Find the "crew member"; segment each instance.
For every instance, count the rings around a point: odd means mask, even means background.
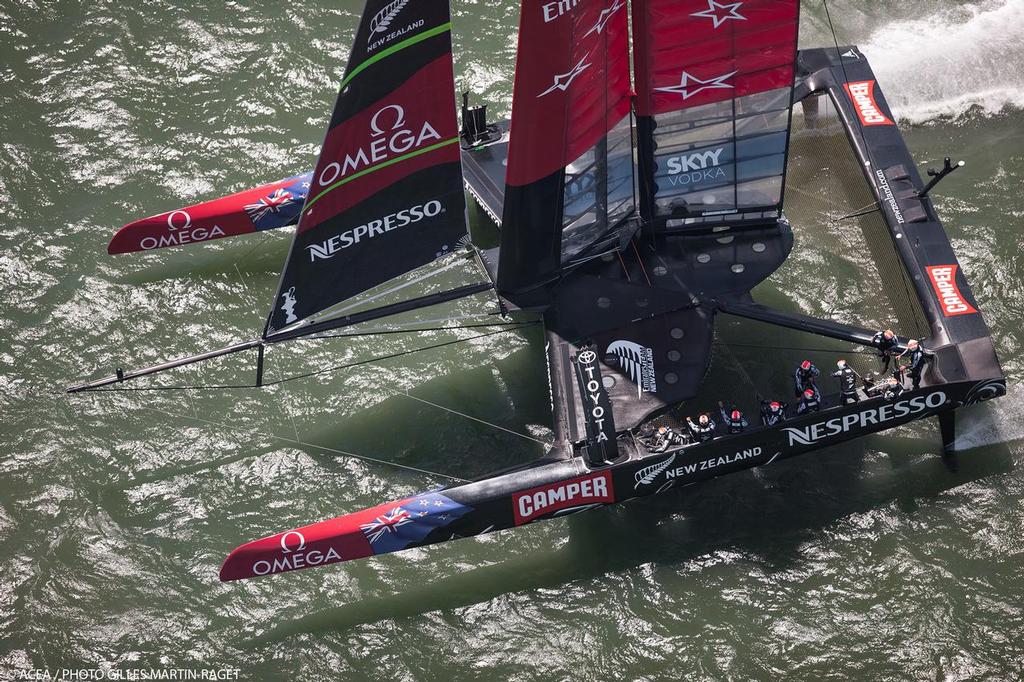
[[[888,401],[893,401],[899,398],[905,390],[902,384],[894,377],[890,377],[883,386],[882,391],[882,397]]]
[[[818,392],[812,388],[807,388],[803,393],[797,407],[797,414],[802,415],[808,413],[820,411],[821,403]]]
[[[674,430],[667,426],[663,425],[659,427],[652,440],[652,452],[663,452],[673,445],[677,443],[678,437]]]
[[[817,388],[815,384],[815,379],[821,372],[808,360],[804,360],[795,371],[794,375],[795,387],[795,394],[798,398],[805,390],[811,389],[817,394]]]
[[[766,426],[774,426],[779,424],[785,420],[785,410],[788,404],[775,401],[761,400],[761,416],[762,424]]]
[[[844,359],[839,359],[837,363],[838,370],[831,375],[839,379],[841,394],[841,404],[846,405],[859,402],[859,396],[857,392],[857,374],[847,363]]]
[[[865,395],[870,398],[878,395],[882,389],[883,385],[879,385],[876,380],[876,376],[872,373],[868,372],[862,378],[862,385]]]
[[[920,387],[921,377],[927,362],[933,355],[922,348],[917,340],[912,339],[908,341],[907,350],[899,357],[908,356],[909,360],[906,371],[912,381],[913,389],[917,389]]]
[[[872,344],[878,348],[878,355],[882,364],[882,373],[887,372],[891,358],[896,355],[899,345],[899,339],[891,329],[886,329],[875,334],[872,340]]]
[[[695,442],[703,442],[711,440],[715,437],[715,424],[706,413],[700,414],[696,423],[689,417],[686,418],[686,423]]]
[[[747,421],[740,411],[734,407],[732,410],[727,412],[721,400],[719,403],[720,411],[724,426],[727,430],[729,434],[737,434],[742,433],[745,428],[749,425]]]

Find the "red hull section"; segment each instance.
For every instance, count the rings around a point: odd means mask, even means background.
[[[135,221],[124,226],[115,235],[108,246],[108,254],[129,253],[190,244],[287,226],[295,224],[308,192],[312,173],[307,173],[216,199]]]

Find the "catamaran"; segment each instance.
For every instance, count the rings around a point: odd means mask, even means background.
[[[110,244],[111,254],[180,245],[295,224],[295,233],[271,313],[260,336],[233,346],[73,386],[70,391],[94,390],[214,357],[246,351],[256,352],[254,387],[262,385],[265,347],[472,296],[489,295],[501,314],[539,316],[545,328],[555,442],[540,461],[250,541],[231,552],[221,568],[220,579],[230,581],[342,562],[497,531],[617,503],[777,461],[921,419],[937,416],[946,454],[954,447],[956,409],[1004,395],[1005,382],[988,329],[927,192],[955,167],[949,163],[924,185],[868,61],[855,45],[798,50],[799,0],[551,0],[522,0],[511,120],[488,124],[484,110],[463,102],[461,127],[457,116],[448,0],[367,0],[317,166],[307,174],[128,224]],[[757,304],[750,292],[783,264],[794,247],[794,232],[782,204],[792,162],[823,146],[831,159],[846,164],[842,184],[853,210],[842,217],[851,230],[861,229],[897,308],[899,336],[921,338],[934,355],[918,386],[889,399],[860,393],[855,402],[824,395],[822,409],[702,440],[654,448],[645,437],[654,421],[702,392],[718,315],[736,316],[870,347],[874,331]],[[466,191],[501,232],[496,248],[478,248],[467,236]],[[429,275],[468,262],[478,266],[479,280],[446,289]],[[419,271],[417,297],[392,280]],[[371,290],[370,302],[351,302]]]

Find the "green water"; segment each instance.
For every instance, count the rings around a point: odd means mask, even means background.
[[[542,337],[538,331],[505,333],[263,391],[133,392],[67,397],[61,389],[72,380],[250,338],[261,328],[289,237],[273,234],[142,256],[108,257],[104,248],[114,228],[129,220],[312,168],[358,16],[357,2],[141,3],[0,1],[0,441],[0,678],[46,669],[237,669],[240,679],[504,680],[707,679],[1019,679],[1024,676],[1024,482],[1019,377],[1024,357],[1024,109],[1024,0],[964,3],[935,0],[835,2],[832,11],[840,41],[860,43],[896,108],[917,161],[935,166],[946,153],[969,164],[943,183],[936,202],[995,337],[1010,385],[1010,396],[963,417],[959,471],[950,472],[938,458],[935,426],[922,424],[781,464],[619,507],[475,539],[317,570],[225,585],[216,576],[225,554],[240,542],[443,484],[446,478],[352,455],[464,478],[538,457],[551,434]],[[860,278],[866,256],[854,237],[830,239],[822,226],[797,224],[795,257],[758,292],[762,301],[815,314],[883,323],[889,315],[878,283]],[[517,7],[510,0],[455,3],[459,80],[501,116],[509,112]],[[709,385],[736,399],[786,386],[776,367],[807,355],[824,366],[840,345],[723,321]],[[478,334],[471,331],[296,344],[271,352],[269,373],[281,377]],[[251,377],[252,357],[235,357],[175,373],[174,383],[234,383]],[[805,3],[802,44],[831,42],[818,1]],[[486,308],[486,301],[466,300],[446,312],[469,315]],[[405,395],[502,425],[504,432]]]

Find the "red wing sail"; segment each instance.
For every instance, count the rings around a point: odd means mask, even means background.
[[[502,226],[498,287],[508,294],[554,278],[563,264],[603,237],[631,212],[634,201],[630,120],[630,90],[627,0],[596,0],[585,2],[542,2],[522,0]]]
[[[662,225],[675,217],[681,225],[700,221],[703,217],[779,210],[789,132],[789,112],[794,78],[800,0],[747,0],[728,2],[713,0],[633,0],[637,113],[642,118],[641,157],[645,182],[652,196],[646,212]]]
[[[317,165],[268,326],[269,334],[323,311],[340,302],[453,251],[466,230],[458,128],[456,116],[448,0],[368,0],[354,41],[350,59]]]
[[[569,165],[588,150],[630,111],[630,98],[627,13],[626,0],[609,0],[581,2],[541,2],[522,0],[506,184],[520,186],[535,182]]]
[[[151,250],[166,247],[179,246],[292,225],[296,224],[312,180],[312,171],[303,174],[205,202],[135,221],[124,226],[115,234],[108,246],[108,253],[117,254]]]

